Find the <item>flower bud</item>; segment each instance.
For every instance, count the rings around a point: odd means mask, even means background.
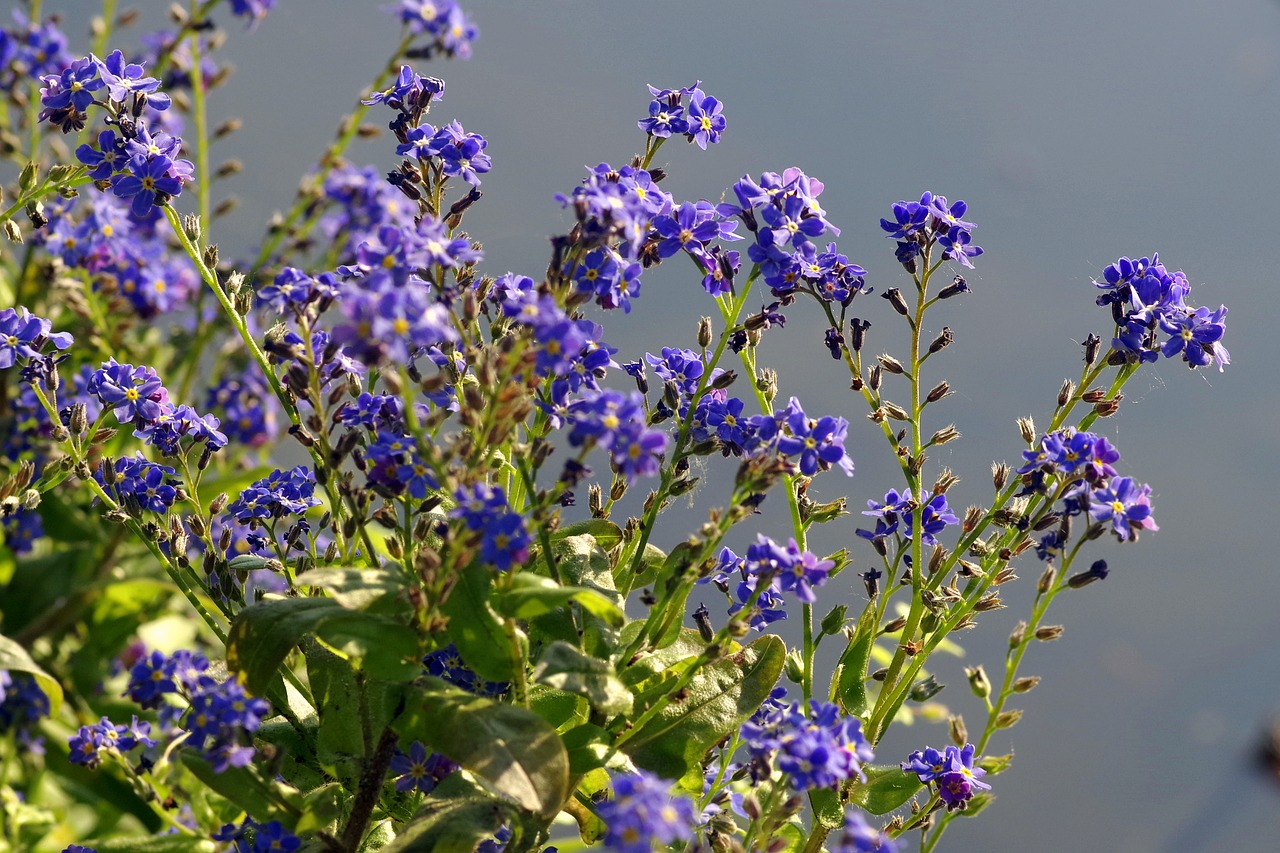
[[[863,581],[869,598],[874,600],[878,596],[879,590],[879,579],[883,574],[877,570],[872,569],[860,575]]]
[[[936,354],[951,344],[954,340],[953,335],[949,327],[944,326],[939,334],[930,344],[928,348],[929,354]]]
[[[951,298],[962,293],[971,292],[965,279],[961,275],[956,275],[953,280],[952,284],[943,289],[938,296],[939,300]]]
[[[1045,569],[1039,579],[1037,585],[1037,591],[1039,595],[1044,595],[1052,588],[1056,580],[1057,574],[1056,568],[1050,563]]]
[[[704,643],[709,643],[713,641],[716,633],[712,625],[709,611],[704,604],[700,604],[692,615]]]
[[[826,616],[822,619],[820,624],[821,630],[824,635],[834,635],[839,633],[845,621],[847,614],[847,606],[841,603],[830,610]]]
[[[1011,634],[1009,640],[1009,645],[1010,649],[1015,649],[1023,643],[1025,639],[1025,635],[1028,625],[1024,620],[1019,622]]]
[[[871,324],[867,321],[855,317],[850,320],[851,337],[850,340],[850,347],[855,353],[861,350],[865,341],[865,333]]]
[[[1092,366],[1095,362],[1097,358],[1101,343],[1101,339],[1097,336],[1091,333],[1084,343],[1084,360],[1087,365]]]
[[[884,413],[891,419],[903,421],[910,421],[912,416],[903,408],[891,402],[886,401],[883,404]]]
[[[778,389],[777,378],[777,373],[773,369],[767,368],[763,368],[759,370],[756,382],[756,387],[764,396],[766,400],[771,401],[776,397]]]
[[[961,435],[954,425],[949,425],[934,433],[930,441],[931,444],[938,445],[942,445],[959,438]]]
[[[1037,629],[1034,635],[1037,640],[1044,641],[1052,641],[1060,638],[1065,628],[1059,624],[1054,626],[1043,626]]]
[[[886,353],[882,353],[877,358],[879,365],[886,371],[892,374],[901,375],[905,373],[904,367],[897,359]]]
[[[1030,446],[1034,443],[1037,435],[1033,419],[1029,417],[1017,419],[1017,425],[1021,436],[1024,442]]]
[[[786,654],[784,666],[784,671],[787,678],[795,684],[799,684],[803,683],[804,673],[803,663],[799,651],[793,649]]]
[[[714,338],[714,329],[712,321],[710,317],[704,316],[699,319],[697,334],[698,345],[704,350],[710,345]]]
[[[954,715],[949,718],[949,731],[953,742],[958,746],[962,747],[968,743],[968,732],[963,717],[959,715]]]
[[[1109,573],[1105,560],[1098,560],[1093,563],[1089,570],[1072,576],[1068,578],[1067,585],[1074,589],[1082,588],[1097,580],[1105,579]]]
[[[1014,726],[1021,718],[1023,714],[1023,710],[1014,709],[1000,713],[996,719],[996,727],[1000,729],[1005,729]]]
[[[1039,676],[1032,676],[1019,678],[1014,682],[1013,687],[1014,692],[1019,693],[1024,693],[1028,692],[1038,685],[1041,680]]]
[[[1057,407],[1062,408],[1069,402],[1076,388],[1075,383],[1068,378],[1064,380],[1057,397]]]
[[[989,696],[991,692],[991,684],[983,666],[979,665],[971,668],[965,667],[965,673],[972,691],[977,698],[985,698]]]
[[[909,316],[910,310],[908,305],[897,288],[888,288],[880,295],[889,301],[894,310],[904,317]]]
[[[941,691],[946,686],[941,684],[937,681],[935,676],[932,674],[914,683],[909,690],[908,697],[913,701],[920,703],[926,702]]]
[[[943,381],[929,391],[926,397],[927,403],[935,403],[947,396],[951,393],[948,381]]]

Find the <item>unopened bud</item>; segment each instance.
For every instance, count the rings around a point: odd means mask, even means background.
[[[1014,682],[1013,687],[1014,692],[1019,693],[1024,693],[1028,692],[1038,685],[1041,680],[1039,676],[1032,676],[1019,678]]]
[[[954,715],[949,718],[949,731],[953,742],[958,746],[962,747],[968,743],[968,732],[963,717],[959,715]]]
[[[1023,643],[1025,639],[1025,634],[1028,627],[1026,621],[1020,621],[1011,634],[1009,640],[1009,645],[1010,649],[1015,649]]]
[[[1037,629],[1034,635],[1037,640],[1044,641],[1052,641],[1061,637],[1065,628],[1059,624],[1053,626],[1043,626]]]
[[[1108,569],[1105,560],[1099,560],[1094,562],[1089,570],[1072,576],[1067,580],[1067,585],[1074,589],[1079,589],[1097,580],[1105,579],[1108,574]]]
[[[938,445],[942,445],[959,438],[961,435],[953,424],[935,432],[931,439],[931,444]]]
[[[869,372],[867,384],[871,391],[878,392],[881,386],[882,376],[882,369],[879,364],[875,364]]]
[[[1098,355],[1101,343],[1101,339],[1097,336],[1091,333],[1084,343],[1084,360],[1086,364],[1090,366],[1094,364]]]
[[[1058,394],[1057,401],[1057,407],[1062,408],[1069,402],[1076,388],[1075,383],[1069,379],[1065,379]]]
[[[983,666],[979,665],[971,668],[965,667],[965,673],[972,691],[978,698],[985,698],[991,694],[991,684]]]
[[[1034,422],[1031,417],[1017,418],[1017,425],[1021,436],[1024,442],[1030,446],[1034,443],[1036,436],[1036,430]]]
[[[886,401],[883,404],[884,413],[891,419],[903,421],[910,421],[912,416],[903,408],[891,402]]]
[[[882,353],[877,358],[879,365],[886,371],[892,374],[901,375],[905,373],[904,367],[897,359],[886,353]]]
[[[940,300],[951,298],[962,293],[971,292],[965,279],[961,275],[956,275],[953,280],[952,284],[949,285],[940,292],[938,297]]]
[[[897,288],[890,288],[881,293],[882,297],[889,301],[894,310],[904,317],[909,316],[910,310],[908,305]]]
[[[850,341],[850,347],[855,353],[861,350],[865,341],[865,333],[871,322],[854,317],[850,321],[851,336]]]
[[[710,345],[714,338],[714,329],[712,321],[710,317],[704,316],[699,319],[697,334],[697,338],[700,348],[705,349]]]
[[[1039,595],[1044,595],[1052,588],[1056,580],[1057,572],[1054,566],[1050,563],[1044,570],[1037,583],[1037,590]]]
[[[1023,714],[1022,710],[1015,709],[1001,712],[996,719],[996,727],[1000,729],[1010,728],[1019,722]]]

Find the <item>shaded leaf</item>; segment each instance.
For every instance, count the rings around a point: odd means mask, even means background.
[[[56,717],[63,703],[63,691],[58,681],[51,676],[35,663],[25,648],[15,641],[0,634],[0,670],[24,673],[33,677],[50,702],[50,717]]]
[[[448,635],[468,665],[484,678],[495,681],[510,681],[518,667],[525,664],[511,647],[501,621],[490,606],[489,595],[492,584],[492,574],[488,569],[473,563],[458,573],[458,579],[442,609],[449,618]]]
[[[589,536],[605,551],[611,550],[621,543],[623,539],[622,529],[615,523],[607,519],[593,518],[574,522],[559,528],[551,537],[553,547],[565,538],[581,536]]]
[[[838,662],[836,672],[836,699],[847,715],[863,716],[867,709],[866,674],[876,634],[877,624],[875,603],[871,601],[864,610],[859,620],[855,633]]]
[[[633,696],[614,671],[610,662],[587,655],[565,642],[557,641],[544,648],[532,676],[534,681],[571,693],[585,696],[594,708],[608,716],[630,712],[633,702]]]
[[[554,817],[569,794],[569,772],[568,757],[563,744],[553,728],[537,714],[517,706],[496,703],[451,687],[437,679],[427,679],[428,687],[416,689],[410,693],[405,710],[396,723],[397,730],[408,740],[418,740],[480,777],[496,792],[510,798],[522,807],[545,818]]]
[[[698,766],[709,749],[725,735],[735,730],[753,714],[768,696],[782,671],[786,648],[778,636],[767,635],[759,638],[746,647],[703,667],[692,680],[684,696],[671,702],[620,747],[640,766],[668,779],[678,779]]]
[[[398,832],[395,840],[380,849],[384,853],[471,853],[479,843],[491,837],[510,817],[510,806],[454,773],[438,785],[411,821]]]
[[[904,771],[898,766],[879,766],[865,765],[863,769],[868,781],[853,785],[849,802],[862,808],[872,814],[879,815],[886,814],[903,805],[923,787],[917,775]]]
[[[588,612],[615,626],[621,626],[625,621],[625,615],[620,606],[601,593],[585,587],[561,586],[552,579],[528,572],[520,572],[513,580],[511,588],[495,597],[494,606],[498,612],[514,618],[527,619],[547,613],[563,607],[571,601],[577,602]]]

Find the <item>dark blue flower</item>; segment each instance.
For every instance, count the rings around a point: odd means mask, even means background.
[[[40,357],[45,344],[50,344],[57,350],[67,349],[73,341],[72,335],[64,332],[53,333],[51,321],[33,315],[24,307],[0,309],[0,369],[12,367],[20,360]]]
[[[723,106],[719,100],[706,94],[696,87],[690,94],[688,104],[686,137],[704,150],[711,144],[717,144],[727,124],[722,112]]]
[[[390,773],[397,778],[395,784],[396,790],[403,792],[418,791],[424,793],[429,793],[447,776],[458,769],[457,765],[439,753],[428,753],[422,743],[414,740],[408,753],[398,752],[391,762]]]
[[[1149,485],[1141,484],[1128,477],[1120,477],[1112,480],[1106,487],[1093,490],[1089,497],[1089,515],[1094,521],[1104,523],[1110,522],[1113,531],[1121,541],[1137,538],[1139,531],[1144,529],[1154,531],[1159,529],[1152,517],[1149,496],[1151,491]]]

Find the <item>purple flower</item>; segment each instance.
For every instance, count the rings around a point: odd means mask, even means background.
[[[138,422],[146,423],[157,419],[168,400],[168,395],[155,371],[147,366],[135,367],[130,364],[122,364],[111,359],[95,372],[89,381],[88,392],[96,396],[104,406],[113,408],[114,413],[121,423]]]
[[[689,98],[686,137],[704,150],[711,144],[717,144],[727,124],[722,112],[722,103],[715,98],[707,95],[696,87],[690,94]]]
[[[932,748],[913,752],[901,766],[903,771],[916,773],[922,784],[937,783],[938,794],[949,810],[962,809],[978,790],[990,790],[991,786],[979,780],[987,773],[984,769],[974,767],[974,744],[967,744],[962,749],[951,744],[941,753]]]
[[[678,841],[688,841],[693,837],[696,820],[694,805],[691,799],[682,795],[672,796],[670,783],[642,769],[636,773],[617,776],[614,781],[614,797],[598,806],[597,813],[607,826],[607,833],[603,842],[606,848],[617,853],[650,853],[655,842],[666,847]]]
[[[785,455],[800,455],[799,467],[802,474],[812,476],[820,470],[828,470],[833,466],[838,466],[850,477],[854,472],[854,465],[844,448],[848,424],[843,418],[825,417],[815,420],[807,417],[801,408],[798,400],[793,397],[789,403],[786,423],[791,435],[781,436],[778,441],[778,450]]]
[[[438,753],[428,754],[423,744],[415,741],[411,746],[408,754],[400,752],[393,758],[390,767],[390,773],[394,776],[398,776],[395,783],[396,790],[403,792],[417,791],[429,794],[447,776],[459,767],[451,761]]]
[[[72,62],[58,75],[49,75],[42,77],[45,87],[41,89],[41,102],[44,108],[39,116],[39,120],[52,119],[63,126],[64,133],[68,131],[67,119],[71,116],[83,115],[94,99],[93,93],[103,88],[104,82],[99,75],[99,66],[89,58],[85,57]],[[79,120],[79,127],[83,126],[82,116]],[[79,128],[71,126],[71,131]]]
[[[774,755],[772,765],[787,775],[791,786],[798,791],[820,788],[830,788],[849,778],[863,778],[862,765],[872,760],[874,754],[861,729],[861,721],[856,717],[842,716],[836,704],[810,701],[807,715],[799,703],[788,705],[777,703],[763,707],[741,730],[755,767],[767,766],[769,755]]]
[[[1171,316],[1167,314],[1161,317],[1159,322],[1161,329],[1170,335],[1160,349],[1164,357],[1172,357],[1180,353],[1191,368],[1205,366],[1217,359],[1220,370],[1231,361],[1229,355],[1220,342],[1225,332],[1226,307],[1222,306],[1212,313],[1207,307],[1201,307],[1192,312]]]
[[[116,50],[107,56],[105,61],[93,58],[99,69],[102,81],[106,84],[111,101],[124,105],[130,93],[143,95],[147,106],[158,111],[167,110],[172,103],[169,95],[157,91],[160,84],[158,79],[144,76],[145,70],[142,64],[126,63],[122,51]]]
[[[25,307],[0,309],[0,369],[12,367],[21,359],[38,358],[46,342],[60,350],[67,349],[73,342],[72,336],[66,332],[51,333],[52,321],[32,315]]]
[[[843,826],[829,837],[826,843],[829,853],[898,853],[900,846],[885,833],[871,826],[862,812],[855,808],[848,808],[845,813]]]
[[[1155,531],[1159,529],[1151,515],[1149,496],[1151,491],[1149,485],[1141,484],[1128,477],[1114,478],[1105,488],[1092,490],[1089,497],[1089,514],[1094,521],[1104,523],[1110,522],[1114,533],[1122,541],[1137,539],[1139,531],[1143,529]]]
[[[188,161],[175,161],[163,156],[157,156],[149,159],[142,156],[132,156],[128,163],[128,174],[116,174],[111,180],[113,193],[120,198],[132,198],[131,210],[135,216],[142,218],[149,215],[154,205],[167,203],[169,199],[181,193],[182,183],[179,177],[184,170],[177,164]]]

